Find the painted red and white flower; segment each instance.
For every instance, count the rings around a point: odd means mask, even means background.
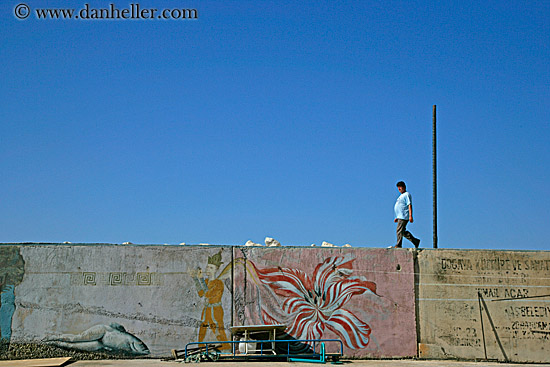
[[[356,349],[368,346],[371,330],[370,326],[344,307],[354,296],[364,294],[376,295],[376,284],[360,276],[352,276],[353,271],[352,266],[354,259],[349,256],[338,256],[329,258],[317,265],[311,277],[301,270],[280,267],[276,268],[260,269],[252,264],[260,282],[271,289],[278,297],[283,298],[281,308],[288,317],[289,325],[287,333],[297,339],[321,339],[327,328],[336,334],[348,348]],[[268,311],[262,310],[263,322],[271,324],[280,322],[276,318],[270,315]]]

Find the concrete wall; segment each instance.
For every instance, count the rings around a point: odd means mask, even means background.
[[[501,361],[530,362],[550,362],[550,252],[447,250],[425,250],[418,253],[417,300],[419,332],[419,357],[427,358],[495,359]]]
[[[0,264],[3,268],[1,318],[1,336],[15,342],[41,342],[73,349],[135,354],[169,355],[171,349],[181,349],[189,342],[208,340],[230,340],[230,326],[264,323],[283,323],[289,325],[288,334],[296,338],[341,338],[345,343],[347,355],[382,357],[404,357],[416,355],[414,308],[413,258],[412,252],[376,249],[244,248],[196,246],[42,245],[0,246]],[[268,277],[272,269],[285,269],[286,275],[296,275],[295,294],[283,296],[280,289],[288,279]],[[295,309],[289,309],[284,303],[285,299],[297,301]]]
[[[10,338],[12,342],[43,342],[70,348],[93,351],[108,351],[138,355],[169,355],[172,348],[180,349],[188,342],[197,340],[197,334],[200,328],[204,299],[199,296],[189,270],[207,266],[208,256],[221,251],[221,257],[227,264],[231,258],[231,248],[183,248],[172,246],[141,246],[91,245],[81,246],[55,245],[45,246],[35,245],[12,247],[0,246],[0,254],[4,254],[5,264],[18,258],[24,263],[24,276],[16,282],[9,281],[3,285],[2,305],[0,309],[2,338]],[[224,309],[231,310],[231,297],[224,294],[220,302]],[[224,323],[230,325],[230,311],[224,319]],[[11,320],[11,333],[7,330]],[[9,296],[15,299],[10,305]]]
[[[549,344],[550,324],[550,252],[530,252],[431,250],[357,248],[174,246],[95,245],[33,245],[0,245],[0,336],[14,343],[44,343],[71,349],[140,355],[168,356],[171,349],[182,349],[187,342],[225,340],[230,339],[230,325],[239,325],[284,323],[289,336],[296,338],[340,338],[344,343],[346,356],[385,358],[399,357],[493,359],[523,362],[550,362]]]
[[[236,259],[243,259],[236,268],[235,289],[237,324],[288,324],[287,332],[293,337],[303,339],[341,339],[344,343],[344,351],[347,356],[368,357],[408,357],[416,355],[416,337],[414,313],[413,253],[406,250],[369,249],[289,248],[236,248]]]

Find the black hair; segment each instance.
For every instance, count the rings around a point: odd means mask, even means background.
[[[401,187],[406,188],[406,184],[402,181],[398,181],[400,182],[397,182],[396,186],[399,187]]]

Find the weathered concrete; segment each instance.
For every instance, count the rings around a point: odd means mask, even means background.
[[[16,288],[15,311],[12,318],[12,342],[31,342],[42,341],[63,347],[95,351],[107,351],[141,355],[150,351],[153,356],[169,355],[171,349],[182,348],[187,342],[196,341],[201,322],[201,314],[205,306],[204,297],[198,296],[190,270],[195,270],[199,267],[205,268],[209,256],[220,252],[222,262],[229,263],[231,258],[231,247],[221,248],[158,246],[75,246],[59,245],[41,246],[19,246],[25,264],[24,279]],[[226,310],[231,310],[231,297],[221,297],[220,302]],[[224,319],[225,324],[230,325],[230,313]],[[139,339],[145,344],[146,348],[139,344]]]
[[[142,246],[136,245],[24,244],[0,246],[0,357],[6,355],[6,347],[31,343],[74,350],[136,356],[169,356],[171,349],[182,349],[188,342],[230,340],[230,326],[266,323],[285,323],[287,336],[298,338],[339,338],[344,342],[346,356],[381,358],[401,357],[483,359],[523,362],[550,362],[550,252],[449,250],[419,250],[405,249],[213,246]]]
[[[345,355],[383,357],[411,357],[416,355],[413,261],[412,253],[407,250],[333,248],[269,248],[198,246],[72,245],[42,245],[0,246],[6,258],[5,264],[15,264],[3,286],[7,289],[0,312],[4,325],[2,331],[12,343],[44,343],[69,349],[139,355],[168,356],[171,349],[182,349],[188,342],[226,340],[231,338],[229,326],[258,323],[283,323],[287,325],[288,336],[295,338],[340,338],[345,343]],[[289,274],[294,276],[293,290],[282,290]],[[288,269],[284,274],[278,269]]]
[[[550,252],[540,252],[454,250],[425,250],[418,253],[417,303],[419,331],[419,356],[427,358],[453,358],[478,359],[487,358],[502,361],[533,362],[550,362]]]
[[[331,248],[242,248],[236,250],[235,258],[242,260],[235,270],[235,324],[288,324],[287,332],[293,337],[303,339],[341,339],[344,343],[344,354],[348,356],[375,357],[400,357],[416,355],[416,338],[414,312],[414,282],[412,253],[406,250]]]

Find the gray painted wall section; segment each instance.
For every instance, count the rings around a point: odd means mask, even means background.
[[[195,341],[200,324],[204,301],[197,294],[193,280],[187,270],[205,266],[209,255],[219,249],[203,248],[186,248],[163,246],[79,246],[52,245],[48,246],[21,246],[21,254],[25,261],[25,273],[23,282],[16,288],[16,309],[12,323],[12,342],[41,341],[67,341],[69,334],[83,342],[91,336],[81,334],[99,325],[121,324],[127,332],[143,341],[153,355],[169,355],[172,348],[181,348],[188,342]],[[231,310],[230,291],[222,300],[224,308]],[[232,249],[224,247],[222,255],[230,259]],[[117,344],[114,340],[115,346],[105,345],[117,353]],[[83,345],[74,340],[73,345],[78,348]],[[230,325],[230,314],[224,321]]]

